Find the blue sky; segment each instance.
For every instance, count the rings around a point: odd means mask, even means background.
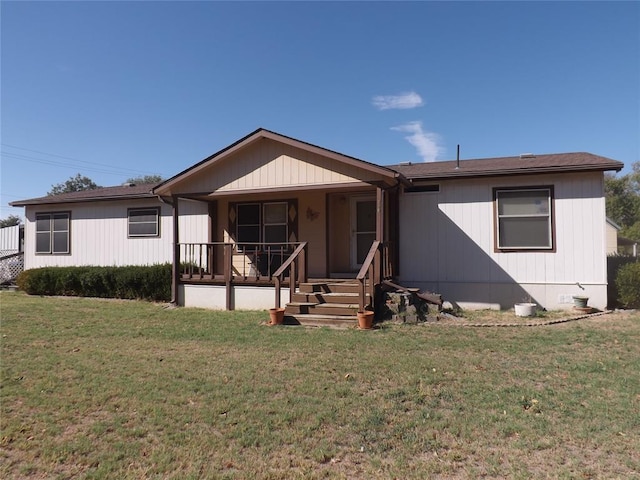
[[[640,2],[322,2],[23,2],[1,1],[1,217],[23,212],[6,206],[9,201],[45,195],[53,185],[81,172],[102,186],[115,185],[140,174],[158,174],[169,177],[260,127],[378,164],[455,159],[457,143],[463,159],[535,153],[589,151],[630,164],[640,159]]]

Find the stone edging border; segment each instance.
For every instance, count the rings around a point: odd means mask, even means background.
[[[443,327],[530,327],[545,326],[570,322],[612,313],[614,310],[607,310],[605,311],[599,311],[594,313],[565,318],[539,322],[519,323],[461,323],[457,324],[455,323],[425,322],[422,324],[427,326],[436,325]]]

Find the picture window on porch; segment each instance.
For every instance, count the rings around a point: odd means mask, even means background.
[[[286,243],[289,238],[289,223],[288,214],[289,206],[288,202],[267,202],[263,203],[258,203],[236,204],[236,241],[242,244],[265,243]]]
[[[532,187],[530,188],[506,189],[494,189],[494,197],[496,236],[496,251],[537,250],[549,251],[554,249],[553,214],[553,187]]]
[[[70,213],[65,212],[36,214],[36,254],[70,254]]]

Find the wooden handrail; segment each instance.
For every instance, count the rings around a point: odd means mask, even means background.
[[[369,278],[369,290],[371,302],[373,302],[375,291],[375,284],[379,283],[379,279],[375,278],[376,268],[376,264],[379,264],[379,254],[381,242],[378,240],[374,240],[366,257],[356,278],[359,283],[359,310],[364,311],[366,307],[366,279]],[[381,272],[378,267],[378,272]]]
[[[275,283],[275,308],[281,308],[281,286],[284,273],[289,267],[290,271],[289,281],[290,295],[292,299],[297,283],[303,283],[307,281],[306,256],[307,242],[302,242],[287,259],[276,271],[272,276]],[[298,267],[298,275],[296,280],[296,264]]]
[[[367,306],[366,299],[366,287],[368,287],[371,302],[375,304],[375,288],[384,281],[393,278],[393,267],[391,259],[391,244],[388,242],[383,242],[375,240],[372,244],[366,257],[356,278],[359,283],[359,308],[362,312]]]
[[[305,247],[306,249],[307,242],[302,242],[292,253],[282,265],[274,272],[272,276],[275,277],[281,276],[284,272],[291,264],[296,258]]]
[[[365,279],[370,266],[373,262],[375,255],[376,251],[378,251],[381,241],[375,240],[372,244],[370,248],[369,252],[363,263],[359,272],[356,278],[357,280],[361,280]]]

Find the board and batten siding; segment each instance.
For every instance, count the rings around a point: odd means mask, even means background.
[[[172,207],[155,199],[139,199],[127,201],[95,202],[33,206],[26,206],[25,243],[25,269],[53,266],[82,266],[86,265],[101,266],[146,265],[173,262],[173,226]],[[35,214],[47,212],[70,212],[70,254],[35,254]],[[180,233],[182,242],[208,242],[208,215],[207,204],[202,202],[180,201]],[[160,207],[160,235],[156,237],[144,237],[128,238],[128,210],[134,208],[149,208]]]
[[[375,173],[325,157],[321,155],[267,139],[262,139],[238,152],[213,164],[192,178],[180,185],[180,192],[185,193],[204,193],[208,192],[229,193],[263,189],[318,186],[327,187],[378,180],[384,178]]]
[[[400,199],[400,277],[401,283],[442,293],[445,299],[468,307],[511,308],[514,303],[531,300],[548,309],[572,307],[571,295],[584,294],[591,298],[589,305],[599,308],[606,308],[606,246],[603,177],[602,173],[578,173],[563,175],[537,175],[514,177],[441,181],[439,193],[403,193]],[[494,252],[494,236],[493,188],[550,186],[554,189],[555,252]]]

